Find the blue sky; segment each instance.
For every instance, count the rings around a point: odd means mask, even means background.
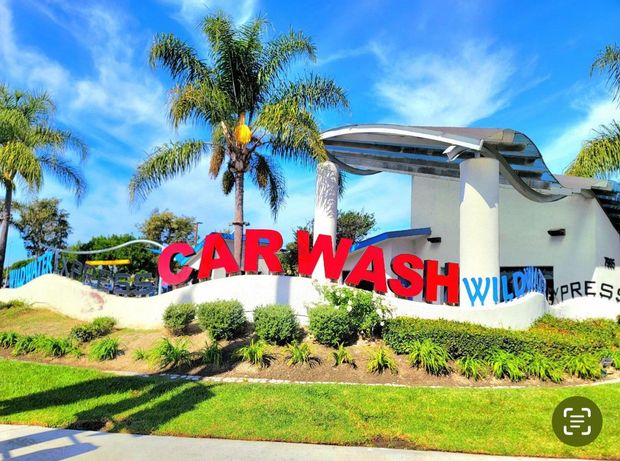
[[[350,123],[400,123],[418,125],[508,127],[526,132],[538,145],[552,171],[560,173],[595,127],[620,117],[602,76],[589,77],[589,67],[599,49],[616,41],[620,4],[611,0],[585,3],[576,1],[385,1],[355,0],[298,2],[267,0],[164,0],[140,1],[0,0],[0,80],[20,89],[47,89],[57,102],[57,123],[76,132],[90,146],[90,158],[83,168],[90,190],[79,207],[68,192],[49,179],[39,196],[58,196],[71,215],[71,243],[101,234],[131,232],[156,207],[199,218],[203,232],[225,228],[232,218],[232,197],[223,197],[218,184],[207,177],[205,164],[180,179],[169,182],[138,207],[128,206],[127,184],[137,164],[159,143],[190,137],[207,136],[208,130],[190,125],[173,131],[166,117],[167,93],[172,84],[165,71],[152,71],[147,64],[148,48],[156,32],[173,32],[202,51],[206,49],[196,25],[203,15],[218,8],[229,12],[239,24],[260,12],[271,22],[273,34],[299,28],[314,38],[319,51],[319,62],[295,69],[331,75],[347,92],[352,106],[349,111],[321,114],[322,129]],[[409,223],[409,177],[382,174],[364,178],[351,178],[340,208],[368,210],[376,214],[380,231],[406,228]],[[276,228],[289,235],[292,227],[312,217],[314,172],[287,164],[288,200],[275,224],[257,191],[250,188],[246,195],[246,214],[253,227]],[[10,263],[26,255],[16,230],[11,230],[7,258]],[[401,206],[395,206],[394,198],[405,195]],[[18,200],[31,199],[20,191]]]

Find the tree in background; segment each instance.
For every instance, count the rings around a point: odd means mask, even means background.
[[[241,260],[244,222],[244,183],[246,173],[263,194],[275,217],[285,197],[285,180],[275,160],[282,159],[311,164],[327,159],[314,111],[324,109],[349,106],[344,91],[331,80],[313,75],[291,82],[287,77],[287,70],[293,60],[300,57],[316,60],[316,49],[310,39],[302,33],[292,31],[266,42],[265,37],[267,21],[260,17],[239,26],[221,12],[204,18],[200,27],[210,51],[206,58],[199,57],[195,49],[173,34],[159,34],[155,39],[150,52],[151,66],[159,64],[167,68],[177,84],[171,95],[170,117],[175,128],[187,121],[206,124],[211,130],[211,142],[195,139],[159,146],[139,168],[129,184],[130,198],[144,197],[165,180],[190,171],[210,152],[209,174],[213,178],[220,176],[224,195],[235,191],[233,227],[234,231],[234,256],[239,264]]]
[[[157,274],[157,256],[144,245],[140,244],[134,244],[110,252],[100,253],[93,255],[78,255],[76,259],[83,263],[89,260],[106,260],[129,259],[131,264],[124,266],[121,270],[125,272],[134,273],[145,271],[153,274]],[[79,243],[70,249],[76,251],[83,251],[100,250],[110,248],[132,240],[136,240],[136,237],[130,234],[124,234],[120,235],[114,234],[107,236],[97,236],[85,243]]]
[[[47,93],[26,93],[19,91],[12,91],[6,86],[0,84],[0,185],[5,189],[5,194],[1,216],[0,237],[0,268],[4,268],[9,225],[10,224],[14,190],[19,183],[31,191],[37,191],[42,187],[45,174],[50,174],[72,189],[79,200],[85,192],[85,182],[77,169],[68,162],[65,156],[67,152],[77,153],[81,161],[85,159],[87,154],[86,146],[71,133],[54,127],[51,123],[51,118],[54,111],[54,105]]]
[[[375,228],[376,220],[373,213],[367,213],[363,211],[356,211],[350,210],[343,212],[339,211],[337,221],[336,242],[340,242],[341,238],[348,238],[357,243],[361,241]],[[296,239],[294,241],[287,243],[283,251],[278,255],[284,271],[288,275],[296,275],[298,272],[298,245]],[[299,230],[309,231],[312,235],[313,224],[313,220],[309,220],[305,226],[300,226],[293,230],[295,236]]]
[[[14,225],[18,230],[23,241],[28,254],[32,256],[38,256],[44,253],[48,249],[45,247],[64,248],[66,245],[66,241],[71,231],[71,227],[69,224],[69,213],[65,210],[59,208],[60,199],[52,198],[35,200],[27,204],[20,204],[15,207],[19,214],[19,218],[14,221]]]
[[[164,244],[168,244],[178,242],[193,243],[196,220],[195,218],[183,216],[178,216],[167,210],[161,212],[155,208],[151,215],[138,227],[144,238]]]
[[[605,178],[617,175],[620,171],[620,124],[614,120],[610,124],[601,126],[596,132],[595,136],[585,142],[577,156],[565,171],[566,174],[576,176]],[[592,64],[591,75],[595,72],[606,73],[608,84],[613,91],[613,100],[620,103],[620,47],[609,45],[600,53]]]
[[[357,242],[363,240],[371,231],[375,229],[376,224],[376,220],[373,213],[367,213],[363,211],[351,211],[339,212],[337,220],[337,226],[336,237],[338,242],[343,238],[347,238]]]

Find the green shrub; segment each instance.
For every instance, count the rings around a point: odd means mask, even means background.
[[[197,311],[197,316],[199,324],[203,330],[207,331],[211,338],[215,340],[226,339],[231,339],[243,332],[246,322],[246,317],[241,302],[234,300],[219,300],[213,302],[205,303],[198,306]]]
[[[22,300],[11,300],[4,302],[0,301],[0,310],[6,309],[21,308],[30,308],[31,306],[30,304]]]
[[[489,359],[491,370],[494,376],[499,379],[507,378],[513,381],[520,381],[526,377],[525,366],[523,360],[511,353],[503,350],[499,350],[495,349],[492,353]]]
[[[539,378],[544,381],[549,380],[553,382],[558,383],[563,380],[563,368],[558,364],[539,353],[532,354],[526,353],[521,356],[522,359],[525,365],[525,370],[528,376]]]
[[[606,344],[610,346],[615,345],[620,345],[620,328],[617,323],[609,319],[598,319],[574,320],[555,317],[547,313],[536,321],[530,330],[545,333],[553,332],[563,336],[578,337],[588,340],[592,342]]]
[[[169,332],[175,335],[179,335],[186,332],[187,328],[194,319],[196,314],[196,309],[194,305],[190,303],[185,303],[181,304],[172,304],[167,307],[163,315],[163,319],[164,325]]]
[[[381,331],[386,319],[391,318],[391,311],[390,307],[383,303],[382,298],[378,295],[370,291],[353,288],[334,285],[323,285],[320,290],[326,302],[337,309],[346,311],[350,319],[353,334],[359,334],[365,337],[376,336],[380,336]]]
[[[334,360],[334,366],[338,366],[345,363],[351,366],[355,367],[355,363],[351,353],[345,348],[344,344],[338,344],[338,349],[331,353]]]
[[[136,349],[133,353],[133,359],[136,361],[140,361],[149,359],[150,355],[149,356],[149,351],[142,349]]]
[[[612,365],[615,369],[620,370],[620,351],[616,351],[611,353],[612,363]]]
[[[19,337],[18,333],[12,332],[3,332],[1,333],[0,334],[0,347],[7,349],[13,347],[17,341]]]
[[[479,380],[487,376],[487,372],[488,366],[486,362],[480,358],[468,356],[457,360],[456,363],[457,368],[462,375],[470,379]]]
[[[13,347],[12,354],[16,356],[28,354],[36,351],[36,340],[34,336],[27,335],[23,335],[18,337]]]
[[[318,363],[318,358],[312,356],[312,352],[310,346],[305,343],[299,343],[296,341],[294,341],[287,346],[288,353],[289,355],[287,363],[289,366],[293,366],[297,364],[307,364],[311,365],[314,363]]]
[[[221,348],[217,342],[213,342],[210,344],[205,344],[205,347],[201,351],[201,360],[203,364],[210,366],[214,368],[220,368],[223,363],[223,354]]]
[[[394,358],[390,355],[389,350],[382,346],[370,351],[370,355],[367,367],[368,372],[373,373],[382,373],[386,370],[388,370],[393,374],[398,373],[398,368]]]
[[[429,373],[435,375],[442,375],[449,374],[450,370],[448,363],[449,357],[445,348],[436,344],[432,341],[426,338],[423,342],[415,341],[413,342],[408,356],[409,362],[412,367],[422,367]]]
[[[354,329],[349,316],[346,310],[336,308],[329,305],[319,305],[309,310],[309,329],[317,341],[322,344],[335,347],[342,343],[349,342],[354,335]]]
[[[83,325],[75,326],[72,328],[69,334],[70,339],[72,339],[78,342],[83,343],[89,342],[96,338],[108,335],[112,332],[114,327],[116,324],[116,320],[111,317],[97,317],[91,322]]]
[[[479,356],[484,359],[488,358],[492,350],[501,349],[516,355],[526,353],[539,353],[551,359],[558,360],[567,355],[578,355],[585,352],[594,353],[609,346],[604,341],[578,336],[571,336],[563,335],[553,331],[542,331],[538,330],[522,331],[486,327],[468,323],[443,320],[431,320],[407,317],[399,317],[388,321],[383,336],[386,343],[398,354],[407,354],[413,341],[421,341],[428,339],[446,348],[450,356],[456,359],[468,356]]]
[[[119,341],[115,338],[105,338],[96,341],[92,343],[89,353],[89,357],[93,360],[102,361],[115,359],[121,352]]]
[[[83,343],[89,342],[95,338],[95,333],[93,329],[89,323],[84,325],[74,326],[69,333],[69,337],[74,340],[78,342]]]
[[[188,339],[178,339],[173,343],[167,338],[162,338],[152,351],[150,351],[148,355],[152,362],[161,368],[171,367],[174,368],[180,366],[190,366],[192,362],[192,358],[191,353],[188,348],[189,344]]]
[[[35,343],[36,351],[50,357],[62,357],[70,353],[77,354],[79,351],[73,344],[71,340],[63,338],[43,337],[35,338]]]
[[[564,359],[564,367],[565,371],[574,376],[584,379],[600,379],[603,372],[599,359],[595,356],[591,354],[583,354],[575,356],[569,356]]]
[[[117,322],[114,318],[110,317],[96,317],[90,324],[93,331],[96,337],[100,337],[105,336],[111,333],[113,329]]]
[[[296,337],[299,331],[299,324],[294,311],[289,305],[275,305],[258,306],[254,312],[254,326],[256,335],[260,338],[270,343],[281,344],[291,341]]]
[[[270,365],[271,357],[267,352],[267,343],[263,340],[254,341],[254,339],[252,339],[249,345],[244,346],[235,351],[235,356],[260,368]]]

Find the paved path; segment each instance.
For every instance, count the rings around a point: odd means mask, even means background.
[[[469,455],[465,454],[391,449],[298,444],[293,443],[238,441],[215,439],[201,439],[159,436],[148,436],[45,428],[41,427],[16,425],[0,425],[0,459],[16,461],[50,461],[70,459],[75,460],[178,460],[188,461],[201,460],[216,460],[220,461],[237,460],[259,461],[269,460],[286,461],[290,460],[317,461],[343,460],[368,461],[472,461],[476,460],[491,461],[524,460],[534,458]],[[537,461],[545,458],[536,458]]]

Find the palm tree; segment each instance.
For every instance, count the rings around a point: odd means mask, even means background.
[[[0,268],[4,269],[9,224],[11,220],[11,210],[13,202],[13,194],[17,185],[22,185],[32,192],[36,192],[42,187],[45,173],[49,173],[74,190],[79,201],[85,191],[85,182],[78,170],[67,161],[64,154],[68,151],[75,151],[83,161],[87,155],[87,148],[82,142],[69,132],[55,127],[50,123],[54,110],[54,104],[46,93],[27,93],[19,91],[12,91],[5,85],[0,85],[0,184],[5,190],[0,229]]]
[[[595,136],[585,142],[577,156],[567,168],[565,173],[573,176],[596,177],[606,178],[617,175],[620,171],[620,124],[614,120],[609,125],[603,125],[597,130]],[[613,100],[620,103],[620,48],[615,45],[609,45],[597,56],[591,67],[591,76],[594,72],[607,73],[607,83],[613,90]]]
[[[158,34],[149,53],[152,68],[159,64],[168,69],[176,84],[171,93],[169,116],[175,128],[185,121],[207,124],[211,133],[210,141],[193,139],[165,144],[159,147],[139,166],[129,185],[130,199],[144,198],[163,181],[190,170],[210,153],[209,175],[214,179],[220,176],[223,193],[227,195],[235,191],[234,214],[234,257],[240,265],[244,223],[244,181],[246,173],[262,193],[275,217],[285,197],[285,182],[276,159],[294,160],[309,165],[327,158],[313,110],[349,106],[344,91],[330,79],[310,74],[295,81],[287,80],[287,70],[293,59],[305,57],[315,61],[315,47],[306,35],[292,31],[268,41],[264,38],[267,22],[260,17],[240,26],[235,26],[229,17],[219,13],[204,18],[200,26],[210,49],[209,58],[201,59],[193,48],[172,34]]]

